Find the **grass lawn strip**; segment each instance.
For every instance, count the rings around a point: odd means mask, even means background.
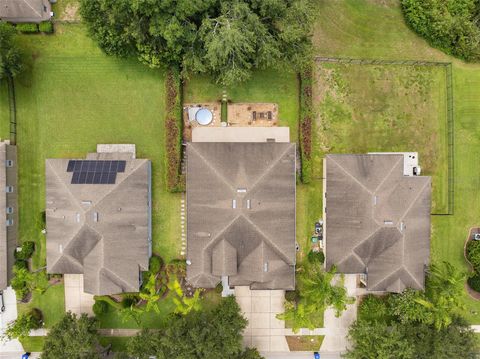
[[[317,27],[315,33],[316,54],[322,56],[391,59],[411,59],[452,62],[453,70],[455,133],[455,214],[450,216],[432,216],[431,259],[435,261],[446,260],[459,267],[468,270],[463,255],[463,247],[469,228],[480,226],[480,183],[479,179],[480,167],[480,129],[478,120],[480,116],[480,104],[478,100],[480,89],[480,64],[466,64],[429,47],[425,41],[417,36],[405,25],[399,4],[395,2],[390,3],[367,0],[349,0],[345,1],[325,0],[320,5]],[[467,317],[472,324],[480,324],[480,302],[471,299],[465,291],[464,299]],[[372,19],[375,19],[375,26],[372,26]]]
[[[290,351],[316,351],[320,350],[324,337],[325,336],[286,336],[287,343],[289,347]]]
[[[5,139],[10,139],[10,110],[9,106],[8,87],[6,80],[1,80],[0,83],[0,139],[4,140]]]

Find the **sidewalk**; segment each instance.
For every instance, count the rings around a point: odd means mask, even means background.
[[[9,287],[3,291],[3,296],[5,304],[5,312],[0,313],[0,336],[3,335],[8,323],[12,321],[17,319],[17,304],[16,297],[15,293],[11,287]],[[0,342],[0,353],[2,354],[2,358],[8,358],[8,354],[11,357],[16,357],[12,355],[14,355],[18,352],[23,352],[23,348],[21,344],[18,340],[12,340],[4,343]]]

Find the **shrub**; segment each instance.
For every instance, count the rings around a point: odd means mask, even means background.
[[[38,33],[38,28],[37,24],[31,23],[24,23],[20,24],[17,24],[16,27],[17,31],[19,31],[23,33]]]
[[[167,168],[166,175],[167,190],[174,192],[181,190],[178,186],[179,182],[180,168],[182,153],[181,145],[182,139],[182,122],[181,81],[178,69],[169,69],[167,74],[165,83],[166,89],[166,94],[165,98],[166,102],[166,107],[165,134],[166,138],[165,142],[166,150],[166,164]]]
[[[300,149],[302,174],[301,178],[303,183],[309,183],[311,180],[311,175],[312,171],[311,162],[312,138],[312,120],[313,112],[312,89],[312,69],[310,68],[302,73],[300,77],[301,88],[300,99],[300,125],[299,123],[300,136],[299,140],[300,144]]]
[[[39,28],[40,32],[49,34],[53,33],[54,29],[53,27],[53,23],[49,21],[44,21],[39,24]]]
[[[219,283],[215,288],[215,292],[219,294],[222,293],[223,289],[223,287],[222,283]]]
[[[11,281],[11,286],[15,291],[18,298],[22,299],[33,289],[34,285],[34,277],[32,273],[25,269],[19,269],[14,267],[14,276]]]
[[[412,29],[427,40],[431,45],[439,48],[446,52],[467,60],[479,60],[479,49],[480,30],[477,24],[477,20],[479,15],[479,7],[476,6],[476,0],[458,0],[454,1],[436,0],[401,0],[403,11],[406,21]]]
[[[324,263],[325,257],[324,253],[322,252],[318,252],[310,251],[307,256],[308,261],[312,263],[316,262],[320,262],[322,264]]]
[[[478,241],[472,240],[467,243],[466,254],[467,258],[475,269],[475,271],[480,272],[480,241]]]
[[[21,250],[22,251],[16,251],[15,249],[14,255],[16,259],[21,260],[26,260],[30,258],[31,258],[35,249],[35,243],[31,241],[29,241],[22,243]]]
[[[29,336],[30,330],[38,329],[42,327],[43,323],[43,316],[41,310],[34,308],[26,313],[20,315],[16,320],[9,323],[5,333],[5,337],[9,339],[20,338],[24,338]]]
[[[468,278],[467,282],[470,287],[470,288],[479,293],[480,293],[480,275],[477,273],[475,273],[472,277]]]
[[[108,303],[102,300],[96,300],[93,306],[93,311],[96,316],[98,316],[106,313],[109,311],[109,307]]]
[[[163,265],[163,261],[161,258],[156,256],[152,256],[150,259],[149,264],[149,271],[153,274],[157,274],[161,269]]]
[[[372,294],[369,294],[363,298],[359,306],[358,311],[358,316],[359,320],[363,320],[373,322],[373,321],[384,322],[388,315],[389,310],[388,309],[387,303],[384,297],[380,297]]]
[[[24,269],[28,270],[28,262],[25,260],[17,259],[15,262],[14,267],[18,269]]]
[[[128,294],[122,298],[121,304],[122,308],[129,308],[134,305],[138,303],[138,297],[134,295]]]
[[[288,302],[295,303],[297,302],[300,297],[298,291],[296,290],[292,291],[286,291],[285,294],[285,298]]]

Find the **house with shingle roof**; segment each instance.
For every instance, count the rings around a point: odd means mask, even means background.
[[[107,295],[125,292],[139,292],[141,272],[148,270],[151,251],[151,161],[144,159],[136,159],[133,152],[124,152],[121,146],[104,145],[102,152],[88,154],[86,159],[46,159],[46,193],[47,269],[48,273],[74,274],[83,274],[85,292],[96,295]]]
[[[335,265],[340,273],[365,274],[367,290],[374,291],[401,292],[406,288],[425,289],[425,271],[429,263],[430,243],[431,177],[418,176],[418,155],[414,153],[374,153],[362,155],[327,155],[324,161],[324,233],[326,265],[328,269]]]
[[[16,146],[11,145],[9,141],[0,141],[0,186],[1,192],[0,199],[0,216],[4,219],[0,221],[0,291],[5,289],[9,286],[11,278],[13,277],[13,267],[15,260],[14,255],[17,245],[18,219],[17,196],[18,196],[17,179],[17,159]]]
[[[52,15],[51,10],[51,3],[47,0],[0,0],[0,20],[15,23],[41,23],[39,22],[50,20]]]
[[[229,287],[248,286],[252,289],[280,289],[293,290],[295,286],[295,211],[296,151],[295,144],[284,142],[274,142],[274,138],[264,142],[245,142],[239,137],[248,135],[239,132],[238,142],[210,142],[206,139],[202,142],[187,143],[187,281],[195,287],[214,288],[222,279],[227,279]],[[215,134],[211,140],[219,141]],[[267,129],[259,129],[266,134]],[[265,138],[274,137],[267,134]]]

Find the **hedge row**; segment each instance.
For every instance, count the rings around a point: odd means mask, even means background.
[[[182,111],[181,88],[181,81],[178,69],[168,69],[166,80],[166,95],[165,97],[166,105],[165,134],[166,138],[165,143],[166,149],[166,182],[168,190],[174,192],[184,191],[185,187],[185,183],[184,176],[180,176],[180,170],[182,154]]]
[[[30,34],[39,32],[51,34],[54,31],[52,22],[48,21],[46,21],[39,24],[33,23],[21,23],[16,25],[16,28],[19,32],[27,34],[30,33]]]
[[[300,96],[300,121],[299,128],[300,136],[299,140],[300,144],[301,164],[301,168],[302,172],[301,179],[303,183],[309,183],[311,179],[312,169],[311,163],[312,141],[312,123],[313,111],[312,88],[313,79],[312,78],[312,69],[310,68],[301,73],[300,78],[301,89]]]

